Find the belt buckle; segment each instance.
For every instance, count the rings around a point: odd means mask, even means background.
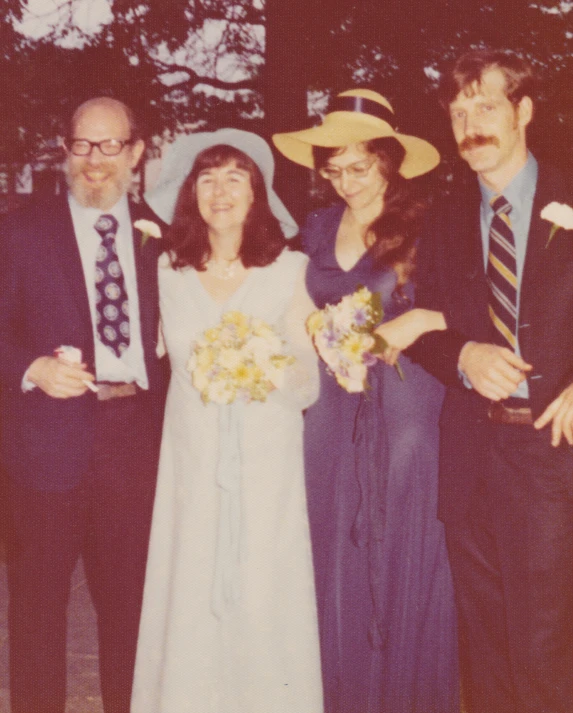
[[[98,390],[97,395],[98,401],[107,401],[112,399],[133,396],[135,396],[137,392],[136,384],[133,382],[129,383],[119,383],[115,384],[111,383],[97,383]]]
[[[509,425],[517,425],[524,426],[533,425],[533,419],[530,407],[522,407],[514,408],[505,406],[502,402],[491,402],[488,409],[488,418],[494,423]]]

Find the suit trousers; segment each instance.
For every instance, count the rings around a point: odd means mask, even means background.
[[[446,534],[460,620],[461,650],[465,673],[464,689],[470,713],[571,713],[573,709],[573,448],[563,442],[557,449],[550,446],[548,428],[539,433],[530,426],[494,425],[487,458],[488,466],[481,478],[466,520],[446,523]]]
[[[95,438],[92,461],[79,486],[63,491],[41,492],[10,482],[9,503],[11,522],[8,557],[9,592],[10,676],[12,713],[64,713],[66,690],[66,619],[72,574],[79,557],[83,556],[87,581],[97,617],[101,690],[105,713],[129,713],[131,691],[158,457],[158,438],[148,429],[153,408],[148,394],[140,392],[135,396],[97,403]]]

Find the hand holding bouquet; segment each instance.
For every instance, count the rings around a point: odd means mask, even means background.
[[[380,294],[371,292],[365,287],[360,287],[353,294],[343,297],[337,305],[327,305],[324,309],[313,312],[307,320],[307,329],[313,340],[316,350],[338,382],[345,390],[351,393],[363,392],[366,388],[368,367],[377,362],[376,354],[382,353],[388,346],[382,337],[374,332],[374,328],[382,321],[383,312]],[[399,375],[403,376],[400,367],[396,365]]]
[[[207,330],[195,344],[187,367],[191,375],[193,384],[201,393],[201,397],[204,403],[230,404],[237,400],[247,403],[254,401],[265,401],[269,393],[281,383],[286,367],[294,363],[294,357],[285,355],[283,342],[270,326],[260,319],[247,316],[237,311],[224,313],[219,325]]]

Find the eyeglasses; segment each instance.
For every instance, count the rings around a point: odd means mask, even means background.
[[[370,160],[365,160],[353,163],[344,168],[340,168],[331,166],[325,166],[319,169],[319,174],[325,179],[333,181],[341,178],[345,172],[350,178],[359,179],[365,178],[376,161],[376,157]]]
[[[109,157],[119,155],[125,146],[133,143],[132,139],[125,140],[111,139],[95,142],[84,139],[72,139],[69,145],[69,149],[74,156],[89,156],[96,146],[102,154]]]

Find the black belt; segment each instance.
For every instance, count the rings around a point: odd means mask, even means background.
[[[488,417],[493,423],[511,425],[530,426],[534,424],[531,408],[527,407],[510,407],[505,405],[501,402],[491,402],[488,411]]]

